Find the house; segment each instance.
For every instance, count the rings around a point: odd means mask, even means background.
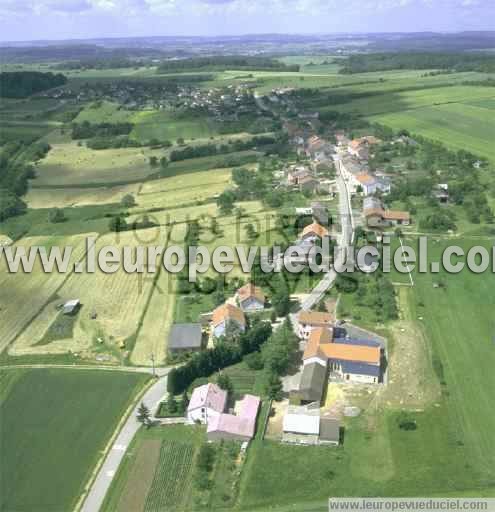
[[[313,217],[316,223],[323,224],[327,225],[329,220],[328,209],[323,203],[319,202],[311,202],[311,208]]]
[[[264,309],[265,301],[265,296],[263,292],[260,287],[256,287],[253,283],[248,283],[242,287],[237,290],[237,296],[240,308],[245,312],[251,312],[260,311]]]
[[[80,305],[80,300],[78,299],[74,299],[68,301],[63,304],[62,309],[62,313],[65,315],[70,315],[74,313],[79,309]]]
[[[207,432],[207,437],[209,441],[233,440],[240,441],[249,441],[254,437],[256,425],[256,421],[260,405],[260,398],[253,395],[246,394],[243,399],[235,403],[235,414],[231,414],[223,413],[213,417],[208,421]]]
[[[298,385],[297,389],[291,390],[290,395],[292,401],[302,403],[300,404],[317,403],[321,403],[322,398],[326,383],[328,379],[327,372],[327,368],[317,363],[312,363],[310,364],[304,365]]]
[[[390,225],[396,226],[397,225],[410,225],[410,216],[409,212],[393,210],[385,210],[383,216],[383,220]]]
[[[309,169],[303,166],[297,166],[289,170],[287,177],[287,181],[289,185],[299,185],[301,179],[313,176]]]
[[[298,327],[297,331],[299,337],[303,339],[308,339],[310,334],[313,329],[318,327],[322,327],[330,329],[331,324],[332,320],[332,316],[329,312],[307,311],[300,311],[298,318]]]
[[[223,413],[225,409],[227,401],[227,392],[215,384],[209,383],[195,388],[192,394],[187,411],[187,421],[192,424],[197,423],[207,424],[215,417]]]
[[[340,423],[339,419],[331,417],[321,417],[320,421],[319,444],[338,446],[340,442]]]
[[[226,331],[228,325],[233,325],[241,331],[244,332],[246,325],[245,317],[243,311],[239,308],[229,303],[225,303],[217,308],[213,311],[212,320],[213,333],[216,338],[225,335]]]
[[[381,347],[375,343],[367,343],[357,340],[353,343],[333,339],[333,332],[327,328],[317,327],[311,331],[303,355],[303,365],[316,363],[329,368],[331,376],[346,381],[372,384],[379,382],[381,371]]]
[[[173,324],[168,341],[168,350],[172,353],[176,353],[193,352],[201,350],[202,344],[202,328],[200,323],[187,323],[183,324]]]
[[[409,212],[394,210],[385,210],[380,201],[374,198],[373,201],[363,202],[363,217],[364,215],[368,227],[376,228],[410,224],[411,220]]]
[[[304,193],[305,192],[313,194],[316,193],[317,190],[319,186],[319,181],[315,178],[312,176],[307,175],[309,176],[305,176],[298,179],[298,184],[300,191]]]
[[[328,229],[319,224],[315,222],[304,228],[299,237],[303,240],[309,239],[314,241],[318,238],[321,239],[329,235]]]

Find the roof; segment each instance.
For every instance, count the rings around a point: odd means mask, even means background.
[[[328,236],[329,232],[326,228],[317,223],[312,223],[304,228],[301,236],[303,237],[306,235],[314,233],[315,234],[321,238],[325,237],[323,236]]]
[[[321,401],[326,380],[327,380],[327,369],[320,364],[316,363],[311,363],[304,366],[298,391],[302,399],[308,401]]]
[[[409,212],[393,210],[386,210],[383,215],[383,218],[387,220],[409,220],[410,216]]]
[[[380,208],[366,208],[363,212],[364,216],[366,217],[377,216],[381,218],[384,218],[384,214],[385,214],[384,210]]]
[[[263,292],[260,287],[256,287],[253,283],[248,283],[242,287],[237,290],[238,296],[240,303],[249,298],[254,298],[263,304],[265,301],[265,296]]]
[[[381,347],[380,343],[376,340],[364,339],[342,338],[337,342],[339,343],[351,345],[362,346],[377,347]]]
[[[225,303],[217,308],[213,311],[212,319],[212,323],[214,327],[215,327],[225,321],[234,321],[240,325],[245,327],[245,317],[243,311],[239,308],[229,303]]]
[[[356,176],[356,178],[361,184],[368,185],[372,184],[376,182],[376,179],[372,176],[368,174],[364,174],[364,173]]]
[[[303,361],[313,357],[319,357],[326,360],[328,358],[321,349],[320,345],[328,344],[332,342],[332,337],[333,331],[327,328],[317,327],[312,330],[309,336],[304,352],[303,357]]]
[[[236,408],[238,407],[239,411],[238,415],[243,417],[250,418],[253,420],[255,420],[257,416],[260,404],[260,398],[253,395],[247,394],[236,404]]]
[[[239,411],[237,415],[224,413],[211,418],[208,423],[207,432],[220,432],[252,438],[254,435],[257,416],[260,404],[260,398],[253,395],[246,394],[243,399],[237,402],[235,408]]]
[[[80,300],[78,299],[74,299],[68,301],[63,304],[63,312],[66,313],[70,313],[74,311],[80,304]]]
[[[224,411],[227,400],[227,392],[215,384],[209,383],[195,388],[193,392],[188,406],[188,410],[193,410],[202,407],[208,407],[220,413]]]
[[[201,348],[202,334],[201,324],[197,323],[187,323],[183,324],[173,324],[169,337],[168,348],[170,349],[197,348]]]
[[[299,323],[312,325],[317,326],[324,326],[330,324],[332,320],[332,316],[329,312],[311,311],[300,311],[298,318]]]
[[[339,442],[340,438],[340,422],[338,419],[329,417],[322,417],[320,421],[320,439],[323,441],[328,441]]]
[[[283,432],[292,432],[296,433],[318,435],[320,427],[320,413],[319,409],[309,409],[304,406],[289,406],[286,414],[283,420]]]
[[[219,414],[221,415],[211,417],[208,422],[207,433],[220,432],[252,438],[254,436],[255,422],[247,418],[237,416],[230,414]]]
[[[305,175],[299,179],[299,184],[305,184],[314,183],[318,183],[318,180],[312,176],[310,175]]]
[[[379,377],[380,373],[380,366],[358,362],[344,361],[342,363],[342,372],[352,374],[366,375],[375,377]]]
[[[380,348],[376,347],[349,345],[342,343],[331,343],[327,344],[321,344],[320,349],[328,359],[344,361],[359,362],[367,363],[376,365],[380,365]]]
[[[373,208],[382,209],[382,204],[379,198],[371,196],[368,196],[363,199],[363,210],[369,209]]]

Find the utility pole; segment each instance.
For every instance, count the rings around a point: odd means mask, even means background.
[[[154,377],[156,377],[155,366],[155,361],[154,354],[152,351],[151,355],[152,367],[152,373]]]

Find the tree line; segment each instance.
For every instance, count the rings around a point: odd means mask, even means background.
[[[17,72],[4,72],[0,73],[0,97],[9,98],[25,98],[34,94],[56,87],[64,85],[67,81],[66,76],[60,73],[56,74],[49,72],[25,71],[19,71]]]

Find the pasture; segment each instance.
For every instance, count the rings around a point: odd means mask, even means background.
[[[213,123],[206,118],[197,116],[189,118],[175,118],[170,112],[164,111],[144,111],[136,114],[131,120],[136,124],[130,135],[138,141],[145,142],[154,139],[161,141],[168,140],[172,142],[180,138],[186,139],[203,138],[219,134]]]
[[[73,121],[75,123],[81,123],[85,121],[92,123],[120,123],[131,122],[135,112],[126,109],[116,103],[105,101],[99,101],[90,104],[83,109]]]
[[[68,141],[63,143],[54,143],[49,153],[36,167],[37,178],[30,183],[32,187],[52,188],[85,186],[92,185],[119,185],[143,181],[151,174],[157,172],[149,164],[149,157],[153,155],[159,158],[163,155],[163,151],[146,148],[128,148],[97,150],[92,150],[74,141]]]
[[[56,369],[47,370],[35,369],[31,370],[7,370],[1,374],[14,375],[15,379],[6,395],[0,396],[2,463],[0,467],[0,509],[22,512],[60,512],[73,509],[89,478],[101,453],[124,413],[136,394],[144,385],[149,376],[135,373]]]

